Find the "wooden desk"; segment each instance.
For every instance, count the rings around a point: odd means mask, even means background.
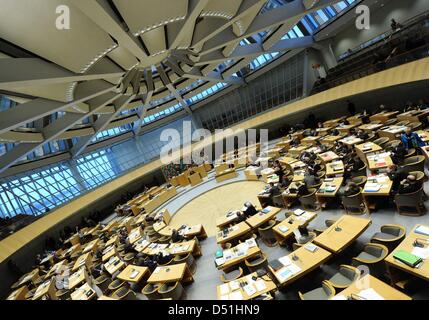
[[[101,240],[97,238],[88,243],[84,248],[83,253],[96,252],[97,249],[101,241]]]
[[[235,211],[231,211],[231,212],[217,218],[216,221],[216,226],[219,228],[221,228],[231,224],[237,219],[237,213],[241,211],[239,210],[233,210]]]
[[[112,276],[124,267],[125,267],[125,263],[116,256],[108,261],[108,262],[104,264],[104,267],[108,273],[112,275]]]
[[[350,130],[359,126],[359,123],[352,123],[348,125],[344,125],[336,127],[336,128],[340,133],[344,133],[348,134],[350,131]]]
[[[269,177],[273,175],[275,173],[274,170],[275,169],[270,168],[266,168],[262,170],[260,171],[262,172],[260,172],[262,176],[263,181],[267,183],[268,183],[268,181]]]
[[[28,292],[29,291],[27,286],[21,286],[21,287],[11,293],[6,299],[7,300],[26,300],[25,297]]]
[[[238,175],[235,169],[236,168],[232,168],[221,172],[218,174],[217,173],[215,178],[218,183],[231,179],[236,178]]]
[[[331,226],[313,240],[314,243],[334,253],[338,253],[345,249],[349,245],[359,237],[371,224],[371,220],[348,215],[344,215]]]
[[[289,166],[294,163],[298,161],[298,159],[290,157],[285,156],[283,157],[282,157],[278,159],[280,163],[284,165]]]
[[[331,198],[336,196],[343,182],[343,177],[337,177],[335,178],[331,178],[325,179],[320,187],[316,193],[316,197],[319,198],[324,198],[326,197]],[[327,191],[326,189],[332,187],[332,191]],[[328,180],[330,181],[326,181],[326,180]]]
[[[383,150],[380,146],[372,142],[365,142],[367,143],[360,144],[355,146],[356,152],[363,154],[371,153],[373,152],[377,152]]]
[[[370,123],[368,124],[364,124],[358,127],[359,129],[363,130],[368,133],[371,133],[376,131],[385,125],[377,123]]]
[[[390,119],[395,117],[399,112],[400,111],[393,111],[391,112],[381,112],[377,114],[370,116],[370,120],[371,122],[380,121],[384,123],[385,122]]]
[[[191,253],[195,256],[199,256],[201,254],[195,240],[190,240],[178,243],[161,244],[153,243],[148,245],[142,252],[148,255],[153,255],[157,254],[161,252],[166,252],[173,255],[181,255]]]
[[[342,135],[332,136],[334,135],[330,135],[323,137],[321,140],[322,143],[327,144],[331,144],[331,146],[334,142],[344,138],[344,136]]]
[[[392,284],[398,284],[404,277],[404,272],[410,274],[426,281],[429,281],[429,260],[424,260],[422,264],[418,268],[414,268],[410,267],[394,258],[393,255],[396,251],[400,250],[404,250],[411,253],[414,249],[413,242],[418,238],[423,240],[429,241],[429,236],[421,234],[415,233],[416,228],[421,224],[416,224],[406,237],[396,248],[390,255],[385,258],[385,259],[392,282]],[[426,244],[424,248],[428,248],[428,244]],[[428,227],[428,224],[423,226]]]
[[[92,263],[92,254],[93,253],[89,252],[88,253],[81,255],[76,261],[72,269],[73,272],[77,271],[80,267],[85,266],[89,269],[91,267]]]
[[[136,227],[136,228],[132,230],[130,234],[128,235],[128,239],[131,245],[132,244],[133,244],[139,240],[144,234],[144,233],[141,227]]]
[[[347,146],[352,147],[357,144],[359,144],[363,142],[363,140],[355,136],[348,136],[348,137],[341,139],[340,142],[342,142],[347,145]]]
[[[260,174],[261,169],[260,167],[250,166],[244,170],[244,174],[245,174],[247,180],[254,181],[260,180],[258,178],[258,176],[259,172]]]
[[[78,271],[72,274],[69,278],[69,289],[72,290],[76,287],[84,282],[90,283],[91,282],[90,277],[85,267],[81,267]]]
[[[106,248],[103,253],[102,260],[102,262],[104,262],[108,260],[117,254],[117,250],[115,245],[111,245],[111,246]]]
[[[371,171],[388,168],[389,166],[393,165],[393,162],[389,154],[390,153],[381,153],[379,154],[367,156],[368,166],[368,167]]]
[[[39,278],[39,269],[37,268],[24,275],[18,285],[18,287],[26,284],[31,283],[37,279]],[[51,269],[52,270],[53,266]]]
[[[390,126],[381,128],[378,132],[379,137],[386,137],[390,139],[390,140],[394,140],[402,133],[406,131],[408,127],[404,126],[401,126],[394,125]]]
[[[296,147],[294,147],[289,149],[288,152],[293,155],[300,155],[303,151],[307,150],[310,146],[306,145],[300,145]]]
[[[319,136],[309,136],[301,140],[301,143],[306,144],[312,145],[316,145],[317,141],[319,141],[321,137]]]
[[[284,287],[301,278],[321,265],[329,259],[332,255],[330,252],[320,247],[318,247],[316,251],[312,252],[308,250],[303,246],[293,252],[285,256],[288,261],[299,268],[300,270],[295,273],[290,274],[288,277],[281,276],[283,272],[288,269],[288,264],[275,272],[270,265],[269,268],[276,278],[280,286]],[[293,260],[293,256],[297,256],[297,260]],[[282,258],[278,259],[282,261]]]
[[[221,232],[217,232],[216,238],[218,244],[223,244],[232,241],[237,238],[243,236],[251,231],[251,227],[245,222],[243,221],[238,224],[234,225],[230,231],[226,236],[222,236]]]
[[[413,110],[403,113],[397,115],[396,118],[400,121],[419,122],[420,122],[424,119],[429,115],[429,110],[427,109],[425,110]]]
[[[55,279],[53,278],[46,281],[39,285],[39,286],[36,290],[34,295],[31,300],[39,300],[43,298],[44,296],[48,296],[50,300],[58,300],[56,296]]]
[[[248,275],[240,278],[234,281],[217,286],[217,300],[238,300],[236,299],[248,300],[253,299],[262,295],[269,292],[273,292],[277,290],[277,286],[275,284],[268,275],[262,277],[257,279],[256,282],[251,278],[257,275],[255,271],[254,273]],[[249,296],[245,290],[239,284],[241,283],[247,283],[255,292]],[[259,291],[258,286],[260,286],[260,290]]]
[[[149,283],[162,283],[180,281],[185,280],[191,282],[193,281],[193,277],[186,263],[180,263],[182,264],[177,264],[166,266],[160,266],[156,268],[147,281]]]
[[[74,300],[91,300],[97,297],[97,295],[96,293],[87,282],[85,284],[77,289],[72,293],[71,294],[71,299]]]
[[[247,218],[245,222],[252,228],[255,229],[262,225],[266,223],[270,220],[275,219],[276,215],[281,211],[281,208],[280,208],[268,206],[262,210],[269,210],[269,212],[265,213],[259,212],[252,216],[248,218]]]
[[[317,215],[315,212],[305,211],[306,212],[299,216],[293,215],[287,218],[280,223],[273,227],[273,230],[276,238],[279,242],[283,242],[294,234],[293,232],[301,226],[308,225]]]
[[[229,269],[236,265],[243,263],[247,259],[261,252],[260,248],[257,245],[255,241],[254,246],[250,247],[244,242],[232,248],[223,250],[223,258],[231,257],[225,260],[223,264],[219,264],[215,263],[217,268],[221,270]],[[244,254],[238,255],[237,252],[245,252],[241,250],[243,246],[248,247]]]
[[[148,267],[144,267],[132,265],[128,265],[117,277],[118,279],[131,283],[138,283],[143,279],[146,274],[150,274],[149,268]]]
[[[200,174],[201,173],[196,172],[195,173],[189,176],[188,175],[189,182],[191,186],[195,186],[203,182],[203,180]]]
[[[46,275],[45,278],[49,278],[58,273],[61,269],[62,268],[66,268],[67,266],[67,261],[65,260],[63,260],[57,263],[53,266],[52,267]]]
[[[363,189],[362,193],[364,197],[377,196],[389,196],[393,183],[387,175],[388,174],[377,174],[379,175],[374,175],[369,177]],[[368,190],[371,184],[376,184],[380,185],[380,189],[377,191],[372,191],[374,192],[368,191]]]
[[[340,175],[340,176],[344,175],[344,172],[345,170],[343,161],[339,160],[337,161],[333,161],[327,164],[326,165],[326,172],[325,176],[329,178],[330,177],[332,177]]]
[[[318,155],[322,161],[326,163],[337,160],[340,158],[337,154],[332,151],[329,151]]]
[[[346,288],[334,297],[333,300],[342,300],[346,299],[352,295],[358,295],[363,290],[368,289],[372,289],[383,298],[386,300],[411,300],[411,297],[388,285],[382,281],[368,274],[363,277]]]
[[[202,224],[196,224],[198,225],[189,226],[188,225],[186,229],[180,229],[179,233],[187,238],[191,238],[195,237],[202,238],[208,237],[207,236],[206,232]],[[171,226],[167,226],[158,232],[161,236],[171,236],[174,228],[170,227]]]

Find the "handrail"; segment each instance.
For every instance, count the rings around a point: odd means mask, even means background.
[[[362,53],[368,50],[369,51],[374,46],[380,43],[380,41],[384,40],[388,35],[392,35],[399,34],[408,29],[429,18],[429,10],[424,12],[407,20],[405,20],[403,28],[394,31],[388,30],[376,36],[362,44],[359,45],[350,50],[353,52],[347,55],[347,51],[343,53],[338,56],[338,61],[341,61],[341,63],[346,62],[346,60],[358,53]],[[375,40],[375,39],[379,39],[367,46],[364,46],[365,44]]]

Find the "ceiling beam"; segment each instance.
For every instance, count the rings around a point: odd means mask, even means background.
[[[73,1],[72,4],[78,8],[101,28],[117,40],[120,46],[127,49],[132,54],[142,62],[147,56],[147,55],[137,42],[134,36],[130,32],[126,32],[115,17],[113,12],[106,2],[99,0],[93,0],[89,1]]]
[[[37,58],[20,58],[14,59],[5,58],[0,60],[0,90],[9,90],[13,91],[14,88],[28,86],[34,86],[56,84],[102,79],[114,78],[119,77],[124,73],[122,72],[113,72],[90,74],[85,75],[81,74],[76,74],[56,65]]]
[[[43,141],[38,143],[21,143],[8,152],[4,155],[0,157],[0,173],[2,173],[21,159],[50,141],[57,139],[62,133],[73,127],[76,123],[81,121],[87,117],[92,115],[97,111],[113,101],[120,95],[109,92],[104,94],[98,105],[90,105],[90,112],[85,114],[69,113],[48,125],[42,129]]]
[[[70,152],[73,158],[77,157],[77,156],[83,152],[86,147],[90,144],[93,138],[95,138],[98,133],[105,129],[106,126],[126,107],[130,101],[132,101],[135,97],[135,95],[128,96],[124,95],[116,99],[114,103],[115,108],[115,112],[111,114],[106,114],[100,115],[96,121],[95,121],[93,126],[95,131],[93,135],[80,138],[77,143],[73,146]]]
[[[205,42],[201,52],[202,55],[222,48],[240,39],[247,38],[258,32],[262,32],[282,24],[296,23],[306,14],[316,11],[328,5],[336,3],[336,0],[321,0],[314,6],[310,10],[306,10],[302,2],[300,1],[294,1],[271,10],[261,15],[256,16],[252,23],[243,35],[237,38],[231,30],[227,29],[219,33],[214,37]]]
[[[25,124],[56,112],[64,110],[73,106],[76,104],[81,103],[104,94],[113,90],[113,86],[99,91],[94,91],[78,98],[77,100],[65,103],[56,101],[39,98],[19,105],[15,107],[2,112],[0,112],[0,133],[8,131]]]
[[[189,0],[188,13],[185,21],[182,27],[170,46],[169,49],[174,49],[180,46],[189,47],[192,41],[192,37],[196,21],[199,16],[201,12],[204,8],[211,0]]]

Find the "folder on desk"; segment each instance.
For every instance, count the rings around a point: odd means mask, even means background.
[[[275,271],[279,270],[285,266],[277,259],[276,259],[274,260],[273,260],[269,262],[269,266],[271,266],[271,268]]]
[[[418,264],[422,262],[422,259],[419,257],[411,253],[404,250],[398,250],[393,254],[394,258],[395,258],[400,261],[413,268],[417,266]]]
[[[418,226],[415,230],[414,232],[418,234],[420,234],[424,235],[429,236],[429,228],[424,226]]]

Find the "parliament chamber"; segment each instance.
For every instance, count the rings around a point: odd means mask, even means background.
[[[424,0],[317,0],[270,0],[78,1],[40,0],[45,6],[35,6],[31,0],[0,0],[0,299],[7,300],[429,300],[429,221],[428,217],[429,105],[429,36],[429,3]],[[357,6],[367,6],[371,16],[368,28],[357,28],[359,15]]]

